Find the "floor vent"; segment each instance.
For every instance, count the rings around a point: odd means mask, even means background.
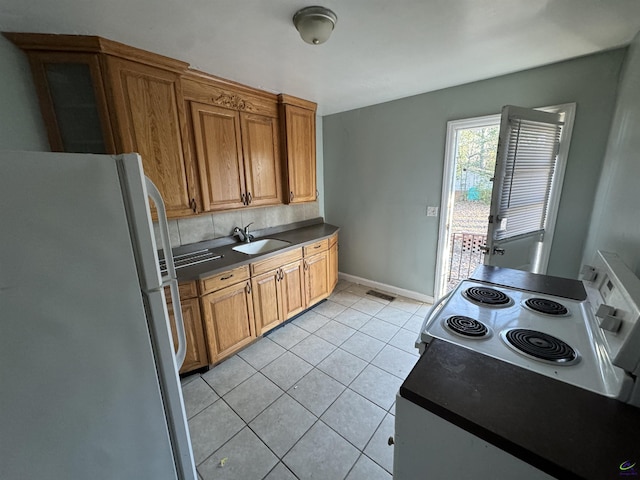
[[[390,302],[394,300],[396,298],[390,295],[375,291],[376,290],[370,290],[365,293],[368,295],[370,295]]]

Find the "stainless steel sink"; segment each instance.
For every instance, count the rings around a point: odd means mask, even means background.
[[[249,255],[252,255],[270,252],[290,245],[290,242],[274,239],[263,239],[244,244],[231,248],[235,251]]]

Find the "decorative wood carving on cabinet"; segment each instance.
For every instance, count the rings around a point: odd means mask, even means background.
[[[190,110],[190,127],[193,133],[192,147],[199,168],[200,182],[205,210],[213,211],[251,206],[282,204],[281,170],[278,115],[276,96],[255,90],[200,73],[192,71],[182,79],[186,109]]]
[[[189,64],[94,36],[5,33],[6,37],[26,52],[29,58],[52,150],[88,153],[125,153],[134,151],[141,154],[145,174],[152,179],[162,194],[169,217],[179,217],[194,214],[200,195],[196,187],[194,167],[183,154],[184,118],[179,80],[180,74],[186,70]]]
[[[289,203],[296,203],[316,201],[316,142],[315,121],[316,103],[281,94],[278,97],[280,104],[282,124],[282,142],[284,150],[284,164],[286,168],[287,187],[285,195]]]

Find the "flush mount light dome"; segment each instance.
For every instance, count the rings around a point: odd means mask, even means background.
[[[337,21],[337,17],[334,12],[324,7],[318,6],[312,6],[301,9],[293,15],[293,22],[301,37],[307,43],[317,45],[326,42],[329,38]]]

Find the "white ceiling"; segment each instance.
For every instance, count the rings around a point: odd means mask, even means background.
[[[98,35],[188,62],[195,68],[226,78],[277,93],[283,92],[315,101],[319,104],[319,114],[326,115],[534,67],[627,44],[640,29],[640,0],[322,0],[320,4],[334,10],[338,16],[337,26],[328,43],[318,46],[308,45],[301,40],[291,21],[293,14],[302,7],[317,4],[310,0],[3,0],[0,6],[0,30]]]

